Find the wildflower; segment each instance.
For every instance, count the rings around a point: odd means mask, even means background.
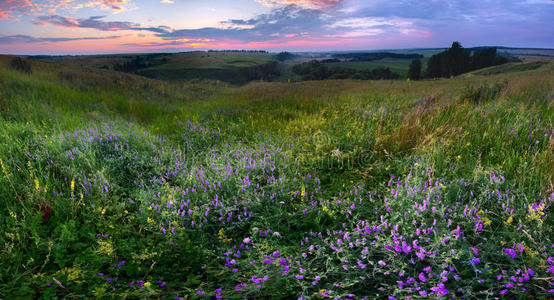
[[[513,218],[511,215],[505,222],[504,220],[504,224],[511,224],[513,222]]]
[[[479,252],[478,249],[474,248],[472,248],[473,253],[476,255],[478,255]]]
[[[460,160],[462,158],[461,155],[458,155],[457,158],[457,160]]]
[[[247,244],[248,243],[252,240],[251,239],[247,237],[248,238],[244,238],[243,241],[243,242]]]
[[[35,184],[35,187],[38,192],[40,185],[39,187],[39,183],[38,179],[36,179],[34,180]]]
[[[299,280],[303,279],[303,276],[301,275],[296,275],[295,278]]]
[[[117,267],[119,268],[124,264],[127,262],[125,261],[121,261],[119,262]]]
[[[151,284],[150,282],[146,282],[145,281],[144,286],[148,288],[149,286],[150,288]]]
[[[425,275],[423,273],[419,273],[419,276],[418,277],[420,281],[425,282],[427,281]]]

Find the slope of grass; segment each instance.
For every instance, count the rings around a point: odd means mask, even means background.
[[[123,64],[133,60],[138,57],[145,66],[133,71],[137,74],[156,79],[176,81],[187,81],[198,79],[220,80],[237,84],[243,84],[248,82],[257,68],[268,64],[274,61],[272,54],[264,53],[218,52],[200,52],[190,52],[166,54],[127,54],[105,55],[65,56],[44,58],[48,61],[57,62],[77,66],[85,66],[103,69],[114,69],[116,64]]]
[[[514,72],[518,72],[538,69],[539,68],[544,65],[546,65],[549,63],[546,61],[534,61],[536,62],[524,63],[512,63],[488,68],[474,72],[474,74],[479,75],[490,75],[506,73]]]
[[[31,75],[8,69],[10,57],[0,57],[0,198],[0,244],[0,298],[199,298],[204,296],[230,298],[360,298],[448,296],[470,297],[533,297],[546,299],[551,295],[554,267],[552,206],[553,196],[554,65],[550,63],[530,71],[419,82],[391,81],[328,81],[293,83],[253,83],[232,89],[220,84],[168,83],[120,73],[31,61]],[[469,91],[495,89],[474,101]]]
[[[411,63],[411,59],[400,59],[386,58],[379,60],[372,61],[350,62],[334,62],[324,64],[329,67],[333,67],[335,66],[359,70],[372,70],[379,67],[390,68],[391,71],[400,75],[401,77],[406,78]],[[426,67],[427,59],[422,59],[422,65]],[[423,73],[426,70],[422,70]]]

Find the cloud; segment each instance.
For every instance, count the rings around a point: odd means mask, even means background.
[[[2,0],[0,3],[0,19],[5,19],[18,20],[22,15],[30,13],[35,12],[41,9],[39,5],[28,0]]]
[[[323,27],[330,24],[323,11],[315,9],[305,9],[294,5],[287,6],[273,9],[270,13],[260,15],[254,18],[244,20],[238,19],[233,19],[221,22],[219,27],[211,27],[196,29],[189,29],[175,30],[171,32],[158,34],[158,36],[165,40],[207,38],[213,40],[229,39],[238,40],[245,42],[252,42],[272,40],[276,37],[290,35],[300,36],[311,35],[313,38],[328,31]]]
[[[139,24],[130,22],[120,21],[103,21],[104,16],[94,16],[84,19],[77,19],[55,15],[50,15],[46,16],[40,16],[33,22],[38,25],[44,25],[49,24],[61,27],[70,28],[87,28],[96,29],[102,31],[115,31],[124,30],[149,31],[159,33],[166,33],[170,31],[170,28],[166,26],[150,27],[143,27]]]
[[[54,13],[59,10],[68,11],[75,11],[84,8],[107,10],[117,13],[127,10],[133,7],[132,0],[32,0],[0,0],[0,19],[4,19],[19,20],[22,16],[48,13]]]
[[[254,0],[259,3],[265,6],[269,6],[274,7],[272,6],[291,5],[296,5],[300,7],[309,8],[316,8],[320,9],[334,7],[346,1],[344,0]]]
[[[51,43],[62,42],[82,40],[94,40],[113,39],[121,37],[121,36],[94,37],[88,37],[66,38],[36,38],[31,36],[25,35],[13,35],[11,36],[0,36],[0,44],[28,43]]]
[[[224,41],[228,44],[242,45],[246,44],[255,45],[273,45],[293,41],[302,41],[307,45],[307,41],[311,41],[315,44],[324,40],[339,39],[350,39],[383,36],[389,34],[401,35],[417,31],[421,36],[427,32],[419,28],[408,20],[400,18],[368,17],[355,17],[351,18],[339,11],[329,11],[324,9],[306,8],[294,4],[272,8],[270,13],[262,14],[250,19],[232,19],[221,22],[220,26],[195,29],[185,29],[157,34],[157,36],[169,42],[181,39],[208,39],[207,45],[217,45]]]
[[[164,4],[173,4],[176,3],[172,0],[161,0],[161,3]]]

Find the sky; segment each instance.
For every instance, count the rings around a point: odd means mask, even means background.
[[[481,0],[477,1],[457,0],[209,0],[0,0],[0,54],[89,54],[112,53],[176,52],[211,49],[247,49],[272,51],[336,51],[449,47],[453,41],[459,41],[464,47],[485,46],[498,46],[544,48],[554,48],[554,0],[548,0]]]

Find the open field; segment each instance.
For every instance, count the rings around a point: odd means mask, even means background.
[[[78,66],[85,66],[103,69],[117,69],[116,65],[140,59],[140,66],[128,71],[152,78],[164,80],[181,81],[188,81],[196,79],[204,79],[219,80],[234,83],[244,84],[256,78],[258,69],[275,61],[272,54],[262,53],[220,52],[200,52],[192,52],[165,54],[146,54],[79,56],[67,56],[43,58],[44,60]]]
[[[411,63],[412,59],[404,59],[386,58],[382,59],[373,61],[346,62],[336,62],[326,63],[324,64],[330,67],[339,66],[341,67],[359,70],[372,70],[379,67],[389,68],[394,73],[399,74],[402,78],[406,78],[408,73],[409,67]],[[422,63],[423,71],[424,73],[428,58],[421,59]]]
[[[193,299],[205,296],[229,299],[281,298],[340,299],[431,297],[491,298],[496,297],[549,299],[554,291],[554,222],[551,215],[554,196],[554,61],[532,69],[510,65],[492,75],[466,74],[450,79],[414,81],[377,81],[331,80],[294,83],[254,82],[236,88],[215,82],[162,81],[124,73],[52,62],[31,61],[31,74],[9,68],[11,57],[0,56],[0,244],[0,299],[64,298]],[[213,64],[248,65],[236,56]]]
[[[303,53],[297,53],[294,59],[281,62],[275,60],[275,53],[223,52],[213,52],[197,51],[195,52],[170,53],[136,54],[93,55],[71,56],[44,56],[39,58],[45,61],[61,63],[76,66],[82,66],[103,69],[118,70],[116,65],[122,65],[140,58],[139,67],[119,70],[134,73],[155,79],[175,81],[207,80],[222,81],[234,84],[245,84],[254,80],[286,82],[290,79],[297,80],[301,78],[291,71],[293,65],[307,62],[311,60],[323,60],[333,58],[333,54],[357,53],[361,52]],[[386,58],[372,61],[336,62],[324,63],[330,67],[338,66],[358,70],[372,70],[379,67],[389,68],[393,72],[405,79],[412,59],[394,58]],[[528,61],[543,60],[551,60],[554,56],[553,51],[546,49],[528,49],[502,48],[498,50],[499,54],[508,55]],[[444,50],[442,47],[434,49],[417,49],[366,51],[363,53],[385,52],[399,54],[420,54],[425,56],[422,60],[422,71],[425,72],[429,57]]]

